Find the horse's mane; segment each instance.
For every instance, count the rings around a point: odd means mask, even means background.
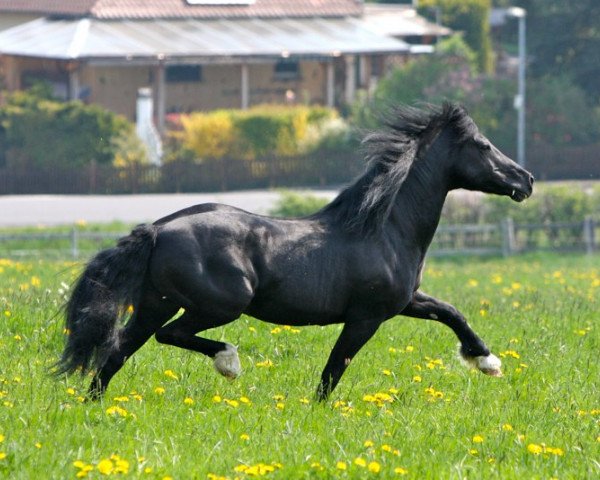
[[[452,128],[455,143],[459,144],[474,136],[477,130],[473,122],[463,107],[447,102],[440,107],[426,105],[423,109],[406,106],[396,107],[385,117],[383,130],[367,134],[362,142],[366,153],[367,169],[355,182],[343,190],[333,201],[317,214],[326,213],[332,214],[348,230],[355,233],[370,234],[376,232],[388,218],[396,196],[404,183],[414,162],[423,157],[425,153],[442,129],[448,126]]]

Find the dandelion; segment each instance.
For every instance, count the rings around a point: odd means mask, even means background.
[[[215,395],[212,397],[212,401],[215,403],[219,403],[223,400],[222,399],[219,395]]]
[[[503,424],[502,426],[502,430],[505,431],[513,431],[513,429],[512,425],[508,424]]]
[[[363,445],[365,448],[369,448],[374,446],[374,442],[370,440],[366,440]]]
[[[165,389],[162,387],[157,387],[154,389],[154,393],[156,393],[158,395],[163,395],[165,393]]]
[[[178,376],[171,370],[165,370],[164,373],[164,375],[174,380],[178,380]]]
[[[41,281],[39,277],[35,276],[33,276],[30,282],[33,287],[38,287],[41,285]]]
[[[474,435],[472,439],[473,443],[483,443],[484,441],[484,437],[480,435]]]
[[[527,451],[535,455],[538,455],[542,453],[543,451],[543,447],[539,445],[535,444],[528,444],[527,447]]]
[[[109,416],[115,416],[126,417],[128,416],[128,412],[124,409],[118,406],[112,406],[107,409],[106,412]]]
[[[286,405],[282,402],[277,402],[276,404],[276,408],[279,410],[284,410],[285,406]]]
[[[391,370],[387,369],[383,369],[382,371],[383,375],[389,376],[393,375],[392,374]]]
[[[393,353],[392,354],[397,352],[397,349],[393,347],[389,347],[388,350],[389,353]]]
[[[239,406],[239,402],[235,400],[224,399],[224,403],[231,407],[236,408]]]
[[[0,443],[3,443],[4,442],[6,437],[4,436],[6,435],[0,434]]]
[[[474,456],[477,456],[479,453],[477,449],[470,449],[469,451],[469,455],[470,454]]]
[[[478,286],[479,284],[479,282],[475,279],[469,279],[467,284],[469,287],[474,288]]]
[[[324,470],[324,467],[319,463],[321,462],[314,462],[310,464],[310,468],[316,469],[320,471]]]
[[[0,452],[0,460],[4,460],[7,456],[8,455],[4,452]]]
[[[96,467],[98,471],[104,475],[110,475],[112,474],[115,467],[114,466],[113,462],[109,459],[104,459],[100,461]]]
[[[260,362],[255,363],[256,367],[269,368],[273,367],[274,365],[274,364],[271,360],[267,359],[267,360]]]
[[[381,467],[379,463],[375,461],[373,461],[368,464],[368,470],[373,473],[379,473],[381,469]]]
[[[250,436],[248,434],[244,433],[240,435],[240,439],[244,441],[248,441],[250,438]]]
[[[414,375],[416,376],[413,376],[412,381],[416,383],[418,383],[422,382],[422,377],[418,375]]]
[[[302,404],[306,405],[310,403],[309,399],[308,399],[304,397],[299,400]]]
[[[412,352],[414,351],[414,347],[412,345],[408,345],[407,347],[406,345],[405,351],[408,352]]]
[[[239,398],[239,401],[244,404],[248,405],[252,404],[251,403],[250,399],[244,396],[243,396]]]
[[[125,396],[120,396],[118,397],[114,397],[113,400],[117,402],[127,402],[129,401],[129,397]]]
[[[336,469],[344,471],[347,470],[347,466],[346,462],[340,461],[339,460],[336,464]]]
[[[186,397],[183,401],[184,404],[190,406],[194,404],[194,400],[191,398],[190,397]]]
[[[74,389],[69,387],[66,391],[68,395],[75,395],[75,393],[76,393]]]
[[[366,460],[361,457],[356,457],[353,463],[358,466],[363,468],[367,466],[367,464]]]
[[[395,469],[394,467],[394,473],[398,474],[399,475],[406,475],[408,474],[408,470],[404,468],[400,467],[396,467]]]

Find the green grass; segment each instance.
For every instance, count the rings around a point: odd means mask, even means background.
[[[176,479],[207,478],[211,475],[243,479],[260,472],[269,478],[403,478],[426,479],[455,478],[575,479],[598,478],[600,461],[599,330],[600,256],[528,256],[507,259],[430,261],[423,284],[424,290],[456,305],[497,355],[504,355],[504,378],[491,378],[462,367],[456,357],[456,340],[448,328],[433,322],[398,317],[387,322],[353,361],[330,402],[319,404],[312,400],[318,378],[340,326],[283,329],[247,317],[210,333],[211,338],[222,338],[239,345],[244,374],[233,383],[217,375],[208,358],[149,341],[114,378],[102,403],[81,403],[89,378],[52,378],[47,372],[62,348],[62,319],[57,312],[64,299],[64,283],[70,283],[80,267],[63,262],[0,262],[0,477],[15,479],[46,478],[103,478],[112,466],[128,472],[110,474],[120,478]],[[93,469],[88,472],[72,465],[76,462]],[[379,404],[370,400],[382,393]]]

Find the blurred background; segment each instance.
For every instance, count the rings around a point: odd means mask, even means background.
[[[454,224],[498,224],[509,218],[520,224],[580,222],[578,244],[583,246],[585,230],[595,249],[597,224],[599,212],[600,144],[600,4],[594,0],[427,0],[377,3],[352,0],[196,0],[34,1],[0,0],[0,197],[39,194],[99,195],[200,194],[281,188],[319,188],[334,192],[364,169],[359,140],[365,131],[378,128],[379,117],[394,105],[460,101],[495,145],[534,173],[541,186],[523,209],[495,199],[463,194],[450,196],[443,222]],[[304,213],[271,202],[258,208],[262,212]],[[14,201],[3,208],[24,218]],[[113,219],[132,220],[116,213],[126,209],[112,208]],[[283,199],[298,207],[301,202],[288,196]],[[154,218],[151,212],[139,214],[139,220]],[[242,199],[237,205],[254,209]]]

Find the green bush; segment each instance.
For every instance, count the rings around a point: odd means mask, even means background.
[[[309,194],[300,194],[287,191],[283,191],[280,198],[273,209],[269,213],[274,216],[290,218],[293,217],[303,217],[314,213],[324,207],[329,201],[326,199]]]
[[[419,5],[419,11],[424,14],[429,14],[432,8],[439,8],[441,12],[441,23],[458,32],[463,32],[465,41],[476,54],[479,71],[490,74],[494,68],[494,59],[490,36],[489,17],[491,9],[491,0],[420,0]]]
[[[76,166],[89,164],[92,160],[102,165],[113,162],[115,155],[126,141],[115,141],[120,137],[128,138],[134,130],[133,125],[124,118],[95,105],[88,106],[78,101],[61,102],[46,98],[35,92],[17,92],[7,95],[6,104],[0,108],[0,150],[5,154],[0,160],[4,165],[33,166]]]

